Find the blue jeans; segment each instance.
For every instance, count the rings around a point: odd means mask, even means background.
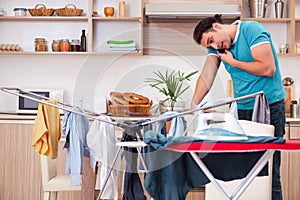
[[[270,104],[270,122],[275,128],[275,132],[274,136],[277,137],[282,137],[285,133],[285,125],[286,121],[285,116],[285,106],[283,101],[279,101],[272,104]],[[275,151],[273,158],[272,179],[272,200],[282,200],[282,192],[280,178],[280,166],[281,160],[280,151]],[[239,119],[250,120],[251,122],[252,118],[252,114],[253,110],[238,110],[238,113]]]

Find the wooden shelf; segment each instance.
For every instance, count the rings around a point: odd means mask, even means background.
[[[88,53],[86,52],[43,52],[27,51],[0,51],[0,55],[88,55]]]
[[[281,44],[289,44],[289,53],[283,54],[278,53],[278,56],[283,57],[297,56],[295,46],[296,41],[299,40],[299,25],[300,19],[297,15],[297,11],[299,6],[300,0],[290,0],[285,6],[284,11],[284,15],[283,13],[284,18],[275,18],[275,10],[267,13],[268,18],[255,18],[249,17],[250,15],[249,5],[249,1],[245,0],[240,0],[240,3],[242,12],[241,16],[241,20],[250,20],[259,22],[263,24],[272,35],[272,38],[276,49],[279,50]],[[270,11],[270,7],[266,8]]]
[[[292,18],[241,18],[241,20],[252,20],[260,22],[288,22],[292,20]]]
[[[143,51],[139,51],[135,52],[93,52],[88,54],[93,55],[108,55],[106,54],[113,55],[126,55],[124,54],[129,55],[143,55]]]
[[[51,16],[35,16],[37,17],[27,16],[22,17],[16,16],[2,16],[1,18],[0,16],[0,21],[88,21],[88,17],[87,16],[69,17]]]
[[[94,0],[85,0],[83,1],[74,3],[81,5],[85,12],[82,16],[29,16],[14,16],[11,12],[6,13],[10,16],[0,16],[0,44],[15,43],[19,45],[23,51],[21,52],[0,51],[0,55],[78,55],[101,54],[118,54],[143,55],[143,23],[142,0],[132,1],[126,2],[129,9],[126,10],[126,17],[118,17],[118,12],[117,8],[113,17],[103,17],[100,12],[98,16],[92,16],[92,13],[97,12],[104,9],[106,2]],[[87,52],[51,52],[51,45],[53,40],[62,39],[69,39],[70,42],[73,39],[80,39],[82,29],[86,30],[87,44]],[[108,39],[117,40],[134,40],[139,51],[137,52],[110,52],[105,45]],[[34,43],[35,39],[40,37],[46,39],[49,52],[34,52]],[[6,3],[1,6],[6,10],[13,10],[14,4]],[[118,0],[110,0],[110,2],[116,9],[119,2]],[[19,36],[15,39],[10,32],[15,32],[20,31]],[[63,3],[72,3],[76,0],[71,0],[71,2],[67,2],[67,0],[63,0]],[[53,3],[52,7],[58,7],[58,3]]]
[[[92,17],[93,20],[106,21],[135,21],[140,22],[142,21],[142,17]]]

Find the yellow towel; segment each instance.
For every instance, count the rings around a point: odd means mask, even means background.
[[[58,143],[60,139],[61,133],[61,123],[60,116],[58,108],[41,103],[40,102],[38,109],[37,116],[35,120],[34,131],[33,129],[32,138],[32,146],[37,149],[35,150],[40,154],[45,155],[50,157],[53,159],[57,158],[58,152]],[[56,105],[58,101],[48,101],[48,102]]]

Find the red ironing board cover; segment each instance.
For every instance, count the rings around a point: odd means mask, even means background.
[[[232,142],[228,143],[204,142],[196,142],[177,144],[172,145],[167,147],[166,149],[169,150],[180,152],[208,152],[212,153],[214,152],[218,153],[227,152],[249,152],[267,150],[271,149],[278,150],[300,150],[300,140],[286,140],[285,143],[278,144],[272,143],[236,143]]]

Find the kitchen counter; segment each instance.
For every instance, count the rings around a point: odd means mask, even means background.
[[[0,114],[0,121],[6,120],[4,121],[15,120],[35,120],[36,116],[37,115],[27,115],[9,114]],[[152,116],[146,117],[147,116],[143,117],[110,117],[118,121],[128,120],[135,121],[142,119],[148,118],[149,119],[158,117],[156,116]],[[286,121],[287,123],[294,122],[299,122],[300,124],[300,117],[295,118],[287,117],[286,116]]]
[[[286,119],[286,123],[300,123],[300,117],[294,118],[287,117]]]

